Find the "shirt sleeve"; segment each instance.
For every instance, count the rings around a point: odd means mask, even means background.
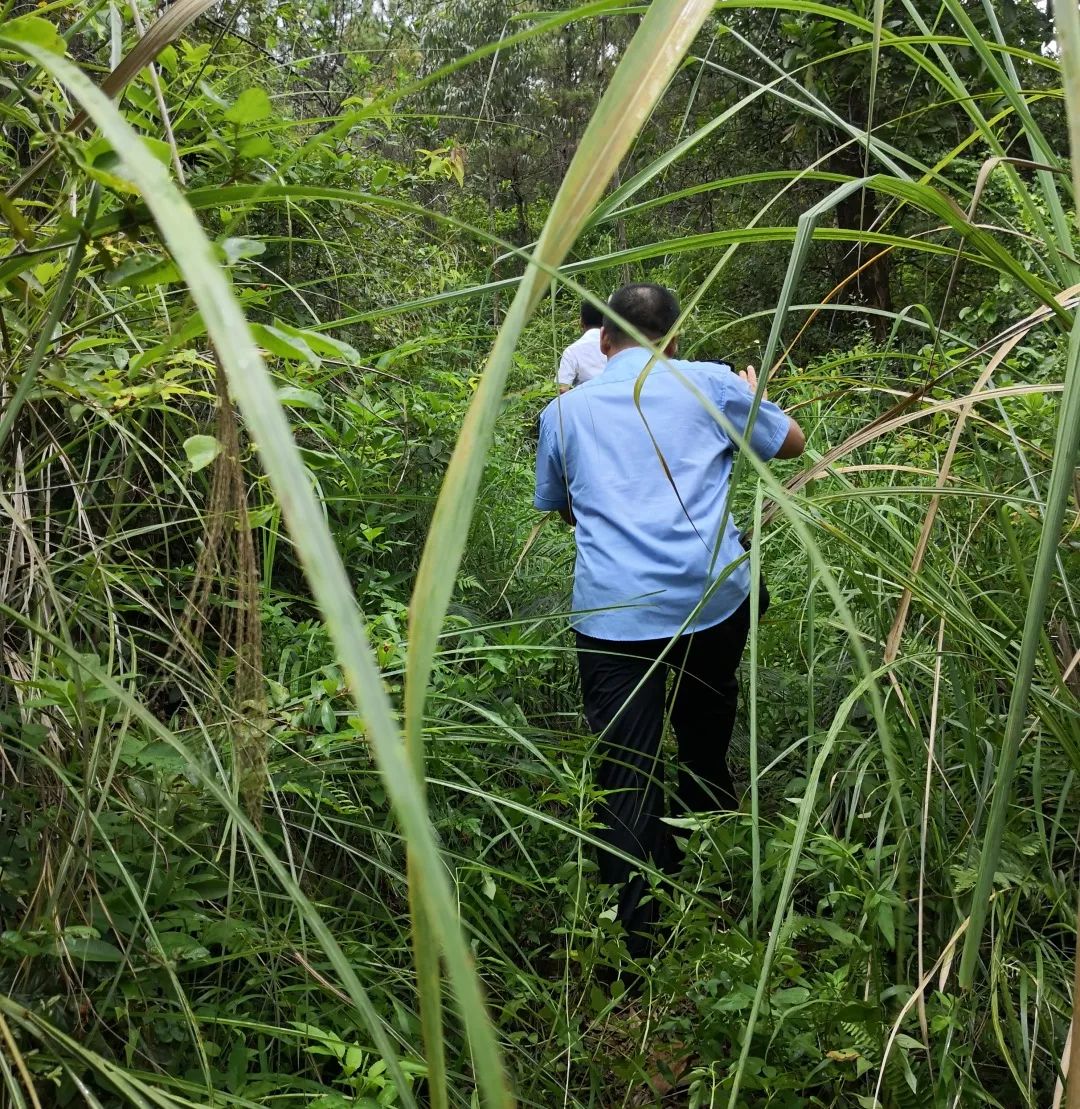
[[[577,376],[577,367],[569,348],[563,354],[561,358],[557,374],[557,382],[562,385],[572,386],[575,384]]]
[[[768,400],[762,400],[754,417],[753,426],[748,429],[748,422],[754,394],[746,382],[729,370],[725,377],[721,410],[736,432],[749,441],[749,446],[759,459],[768,460],[774,458],[786,438],[790,423],[789,417],[780,407]]]
[[[555,511],[569,508],[569,500],[565,476],[563,468],[560,446],[547,418],[547,412],[541,416],[536,465],[534,507],[542,511]]]

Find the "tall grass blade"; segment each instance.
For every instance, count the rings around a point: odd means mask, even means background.
[[[646,118],[662,93],[713,6],[705,0],[662,0],[648,9],[588,126],[557,195],[530,263],[494,345],[475,397],[466,416],[445,477],[423,553],[410,608],[410,631],[405,686],[405,733],[409,759],[417,784],[423,781],[423,718],[436,644],[454,587],[509,365],[522,330],[548,286],[548,271],[561,263]],[[426,942],[420,930],[428,923],[419,918],[417,942]],[[430,992],[424,997],[430,1007],[436,1003]],[[424,1019],[432,1032],[434,1022]]]
[[[1071,1052],[1066,1081],[1068,1093],[1068,1109],[1080,1109],[1080,1035],[1078,1015],[1080,1008],[1080,946],[1078,944],[1075,957],[1073,995],[1073,1012],[1069,1035]],[[1080,935],[1080,909],[1078,909],[1077,924],[1077,935]]]
[[[873,35],[871,45],[871,71],[867,110],[866,140],[864,153],[863,176],[869,175],[869,162],[871,154],[871,136],[873,132],[881,57],[881,47],[885,4],[885,0],[875,0],[873,12]]]
[[[427,817],[422,785],[417,782],[399,742],[399,731],[347,576],[310,483],[273,384],[230,287],[215,260],[209,240],[169,176],[103,93],[70,61],[33,45],[8,39],[73,94],[125,162],[127,172],[144,197],[204,319],[235,397],[253,434],[316,599],[363,719],[391,800],[423,880],[417,885],[430,919],[438,923],[439,939],[472,1049],[477,1079],[486,1105],[503,1107],[512,1104],[494,1033],[458,918],[447,875]],[[319,940],[336,949],[336,944],[323,925]]]
[[[1080,433],[1080,313],[1075,314],[1064,373],[1064,386],[1042,529],[1030,586],[1030,594],[1002,744],[997,763],[994,795],[983,845],[971,907],[971,924],[966,937],[958,976],[962,986],[969,989],[973,982],[1012,791],[1011,783],[1021,739],[1036,658],[1043,630],[1043,616],[1054,568],[1055,555],[1073,481],[1073,471]],[[1080,196],[1080,16],[1074,4],[1057,4],[1055,15],[1062,55],[1074,196]]]
[[[757,934],[763,892],[763,884],[760,830],[759,734],[758,692],[759,678],[759,630],[761,579],[761,558],[760,541],[763,499],[763,487],[759,482],[755,490],[753,536],[759,538],[751,547],[751,569],[749,663],[750,678],[748,694],[749,716],[749,756],[752,874],[751,883],[752,927]]]
[[[1038,551],[1030,583],[1030,594],[1004,735],[998,760],[993,801],[979,864],[971,909],[971,920],[962,955],[959,973],[960,984],[968,989],[973,983],[1011,795],[1011,781],[1019,748],[1036,657],[1043,629],[1043,615],[1054,567],[1054,558],[1073,480],[1073,470],[1080,431],[1080,313],[1076,314],[1070,338],[1051,475]],[[1054,11],[1062,55],[1074,196],[1080,196],[1080,16],[1074,4],[1059,4]]]
[[[1075,5],[1061,4],[1054,7],[1055,17],[1062,58],[1062,69],[1070,150],[1070,164],[1072,172],[1073,194],[1080,201],[1080,16]]]

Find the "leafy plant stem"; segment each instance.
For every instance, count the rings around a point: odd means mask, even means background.
[[[55,330],[70,300],[89,239],[90,229],[95,220],[99,201],[100,186],[95,183],[91,190],[86,213],[79,229],[78,236],[70,251],[69,258],[61,282],[53,296],[33,349],[11,398],[0,418],[0,450],[2,450],[35,383],[53,340]]]

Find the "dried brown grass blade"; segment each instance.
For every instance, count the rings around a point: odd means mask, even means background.
[[[240,428],[225,378],[215,356],[215,386],[219,403],[215,433],[222,450],[213,463],[213,476],[206,505],[203,541],[176,649],[195,650],[209,631],[216,635],[219,655],[234,657],[233,698],[238,717],[233,728],[233,746],[241,797],[250,820],[261,828],[262,799],[266,780],[266,731],[260,723],[265,706],[265,683],[262,673],[262,628],[259,601],[259,574],[253,533],[248,512],[245,474],[242,466]]]
[[[918,985],[900,1011],[887,1038],[879,1069],[878,1077],[873,1098],[880,1104],[880,1097],[889,1056],[902,1027],[903,1021],[941,967],[942,973],[942,983],[954,957],[958,942],[964,935],[970,923],[970,917],[964,919],[952,934],[943,950],[929,971],[920,978]]]
[[[950,477],[953,461],[963,431],[975,402],[974,396],[982,391],[992,375],[1020,341],[1047,316],[1044,308],[1023,319],[1021,329],[1016,329],[997,349],[978,379],[972,393],[972,399],[962,405],[958,411],[950,441],[936,480],[937,488],[944,488]],[[904,588],[887,640],[884,661],[889,664],[896,659],[910,609],[913,591],[909,585]],[[909,575],[909,581],[914,581],[921,569],[941,501],[941,494],[935,493],[931,499],[920,532]],[[1080,291],[1080,285],[1075,285],[1057,295],[1056,299],[1063,305]]]
[[[966,402],[967,398],[960,398],[913,413],[908,411],[932,389],[958,368],[957,364],[947,373],[943,374],[906,396],[890,409],[830,450],[811,466],[785,483],[785,493],[796,493],[828,470],[835,462],[859,447],[922,416],[938,411],[953,410]],[[1024,326],[1012,325],[993,339],[973,351],[964,359],[965,363],[977,359],[1014,334],[1026,334],[1032,327],[1025,321],[1020,321]],[[1074,287],[1059,294],[1057,299],[1066,307],[1073,307],[1080,299]],[[772,522],[779,511],[779,505],[771,503],[763,516],[763,528]],[[978,399],[992,399],[996,396],[1017,395],[1015,388],[1008,390],[985,391]],[[1037,323],[1043,323],[1054,315],[1049,308],[1042,308],[1033,313]],[[1023,391],[1032,391],[1026,387],[1019,387]]]

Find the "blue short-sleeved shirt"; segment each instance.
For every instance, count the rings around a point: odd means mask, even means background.
[[[642,384],[639,409],[634,397],[635,383],[651,357],[647,349],[633,346],[614,355],[601,375],[552,401],[541,414],[534,505],[544,511],[574,508],[577,550],[573,592],[574,628],[591,637],[616,641],[658,639],[677,634],[714,582],[744,555],[737,526],[730,515],[720,537],[735,444],[700,398],[704,396],[740,435],[745,433],[753,393],[726,365],[670,359],[656,362]],[[686,630],[701,630],[722,622],[744,602],[751,586],[746,559],[714,591]],[[750,446],[761,459],[773,458],[786,437],[790,420],[774,403],[762,401],[751,430]]]

